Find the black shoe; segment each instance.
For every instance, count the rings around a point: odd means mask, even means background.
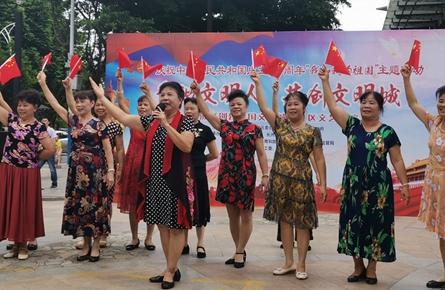
[[[28,242],[27,247],[27,249],[33,251],[38,249],[38,244],[29,244]]]
[[[184,247],[181,255],[188,254],[189,254],[190,250],[190,249],[189,245],[188,245]]]
[[[244,263],[246,258],[245,253],[245,251],[241,253],[237,253],[234,255],[243,255],[243,262],[238,262],[234,261],[234,267],[237,268],[242,268],[244,267]]]
[[[6,247],[7,250],[12,250],[12,249],[14,245],[12,242],[10,245],[9,243]]]
[[[90,255],[89,260],[91,262],[98,262],[100,259],[100,253],[99,251],[99,255],[95,257]]]
[[[77,256],[77,261],[84,261],[90,259],[91,248],[88,253],[85,255],[83,255]]]
[[[150,251],[154,251],[156,248],[156,246],[154,245],[145,244],[147,243],[144,241],[144,245],[146,249],[146,250]]]
[[[348,282],[359,282],[361,280],[367,279],[366,274],[366,267],[359,276],[350,275],[347,279]]]
[[[283,244],[282,245],[281,243],[280,248],[283,249]],[[308,251],[310,251],[310,246],[308,246]],[[293,243],[293,247],[295,247],[295,243]]]
[[[161,286],[162,289],[172,289],[174,286],[174,281],[170,282],[164,281],[162,281]]]
[[[57,185],[52,185],[50,188],[52,189],[57,188]]]
[[[159,283],[163,282],[163,280],[164,276],[157,275],[159,276],[150,277],[149,281],[153,283]],[[177,269],[174,274],[174,281],[179,282],[181,278],[181,274],[179,270],[180,269]]]
[[[226,266],[227,265],[230,265],[235,263],[235,260],[232,258],[225,261]],[[244,262],[246,261],[246,257],[247,255],[245,251],[243,252],[244,256],[243,258]]]
[[[366,283],[372,285],[378,284],[377,283],[377,276],[376,278],[372,278],[366,277]]]
[[[426,287],[429,288],[438,288],[445,287],[445,282],[439,282],[435,280],[431,280],[427,282]]]
[[[138,238],[138,242],[135,244],[130,244],[126,246],[126,250],[130,251],[138,248],[140,243],[140,241]]]
[[[309,244],[308,248],[308,251],[311,251],[311,246]]]
[[[197,246],[197,258],[206,258],[206,253],[205,248],[201,246]],[[202,249],[204,251],[202,252],[198,252],[198,249]]]

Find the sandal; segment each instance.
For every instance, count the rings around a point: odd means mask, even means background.
[[[196,250],[197,252],[197,258],[206,258],[206,252],[205,248],[201,246],[197,246]],[[198,249],[202,249],[203,251],[204,252],[199,252]]]

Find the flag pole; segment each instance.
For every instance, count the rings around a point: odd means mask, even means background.
[[[68,76],[71,76],[72,73],[79,63],[80,61],[80,56],[77,61],[73,67],[72,70],[71,69]]]
[[[253,49],[251,49],[251,56],[252,64],[252,68],[255,69],[254,62],[254,58]]]
[[[15,56],[15,53],[7,59],[0,67],[0,69],[10,60]]]
[[[142,82],[146,81],[145,80],[144,68],[145,70],[144,66],[145,67],[144,63],[143,56],[141,56],[141,65],[142,69],[141,67],[142,73]]]
[[[332,40],[331,38],[328,50],[325,57],[325,61],[324,64],[326,64],[326,61],[330,50],[332,45]]]
[[[193,51],[191,51],[192,68],[193,75],[193,79],[196,80],[195,71],[195,65]]]
[[[47,58],[44,63],[42,67],[42,71],[41,69],[42,73],[44,69],[45,68],[48,61],[48,58]]]

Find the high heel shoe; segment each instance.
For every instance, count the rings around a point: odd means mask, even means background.
[[[245,263],[246,256],[243,256],[243,262],[238,262],[234,261],[234,267],[236,268],[240,268],[244,267],[244,263]],[[246,253],[244,252],[240,253],[235,253],[235,255],[243,255]]]
[[[100,259],[100,249],[99,251],[99,255],[97,256],[91,256],[90,254],[89,261],[92,262],[98,262]]]
[[[91,247],[90,249],[86,255],[81,255],[77,256],[77,261],[84,261],[90,258],[91,251]]]
[[[227,265],[230,265],[235,263],[235,259],[232,258],[225,261],[226,266]],[[244,254],[243,261],[246,262],[246,257],[247,255],[245,249],[243,253]]]

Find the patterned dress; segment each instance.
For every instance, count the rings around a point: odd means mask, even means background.
[[[13,113],[9,113],[8,118],[8,132],[3,155],[0,165],[0,174],[1,178],[0,187],[0,241],[7,239],[11,241],[21,242],[32,241],[45,235],[44,227],[42,201],[40,171],[37,151],[40,144],[40,140],[50,138],[45,126],[37,120],[30,124],[22,124],[20,118]]]
[[[116,148],[116,137],[119,135],[123,135],[123,131],[121,125],[113,121],[111,121],[106,127],[108,135],[109,135],[110,142],[113,153]],[[115,183],[110,190],[108,192],[109,196],[109,200],[110,206],[113,201],[115,188]],[[115,168],[114,176],[115,181],[116,179],[117,162],[117,158],[115,155],[114,158],[114,170]]]
[[[109,138],[105,123],[97,118],[92,118],[88,123],[83,126],[79,121],[78,116],[69,114],[69,127],[71,131],[72,141],[69,162],[62,227],[62,233],[65,235],[72,235],[74,239],[78,236],[95,237],[99,235],[108,235],[110,231],[109,222],[109,210],[108,193],[106,183],[106,167],[107,167],[105,155],[102,145],[102,139]]]
[[[154,225],[164,225],[169,228],[183,229],[187,228],[178,224],[178,197],[169,187],[162,175],[162,171],[164,162],[164,155],[167,132],[165,128],[159,125],[155,132],[152,147],[151,156],[150,177],[147,182],[146,187],[146,196],[144,212],[144,220],[147,224]],[[186,118],[182,123],[182,124],[178,131],[180,133],[187,131],[193,132],[194,128],[194,120],[191,118]],[[147,132],[148,131],[150,124],[155,120],[151,114],[147,116],[141,116],[141,122]]]
[[[396,257],[394,231],[394,196],[391,172],[387,166],[387,155],[390,147],[402,145],[395,131],[390,126],[383,124],[374,132],[366,132],[360,120],[350,115],[343,133],[348,137],[348,155],[342,178],[341,200],[340,211],[338,252],[355,257],[359,257],[371,260],[386,262],[395,261]]]
[[[430,133],[428,144],[430,151],[428,164],[426,169],[418,219],[423,222],[426,230],[435,233],[436,237],[443,239],[445,239],[445,197],[444,193],[445,187],[445,132],[440,129],[442,121],[441,116],[435,116],[428,113],[427,116],[427,128]]]
[[[259,126],[251,123],[247,120],[237,121],[232,122],[221,119],[221,132],[220,132],[222,147],[218,178],[218,183],[216,196],[216,200],[224,204],[228,204],[236,206],[241,209],[249,209],[253,211],[255,193],[256,169],[254,156],[256,151],[255,142],[257,138],[263,138],[262,131]]]
[[[130,128],[130,142],[125,157],[122,174],[122,183],[120,186],[118,199],[119,201],[117,206],[122,213],[136,214],[137,195],[138,191],[137,187],[145,143],[146,134]]]
[[[292,129],[290,122],[276,115],[274,135],[276,135],[276,150],[270,173],[269,184],[269,190],[266,196],[265,205],[263,216],[268,220],[278,222],[282,221],[291,224],[297,228],[304,229],[311,229],[318,227],[318,220],[312,175],[312,170],[309,161],[309,156],[315,146],[322,146],[321,132],[318,128],[308,125],[296,132]]]

